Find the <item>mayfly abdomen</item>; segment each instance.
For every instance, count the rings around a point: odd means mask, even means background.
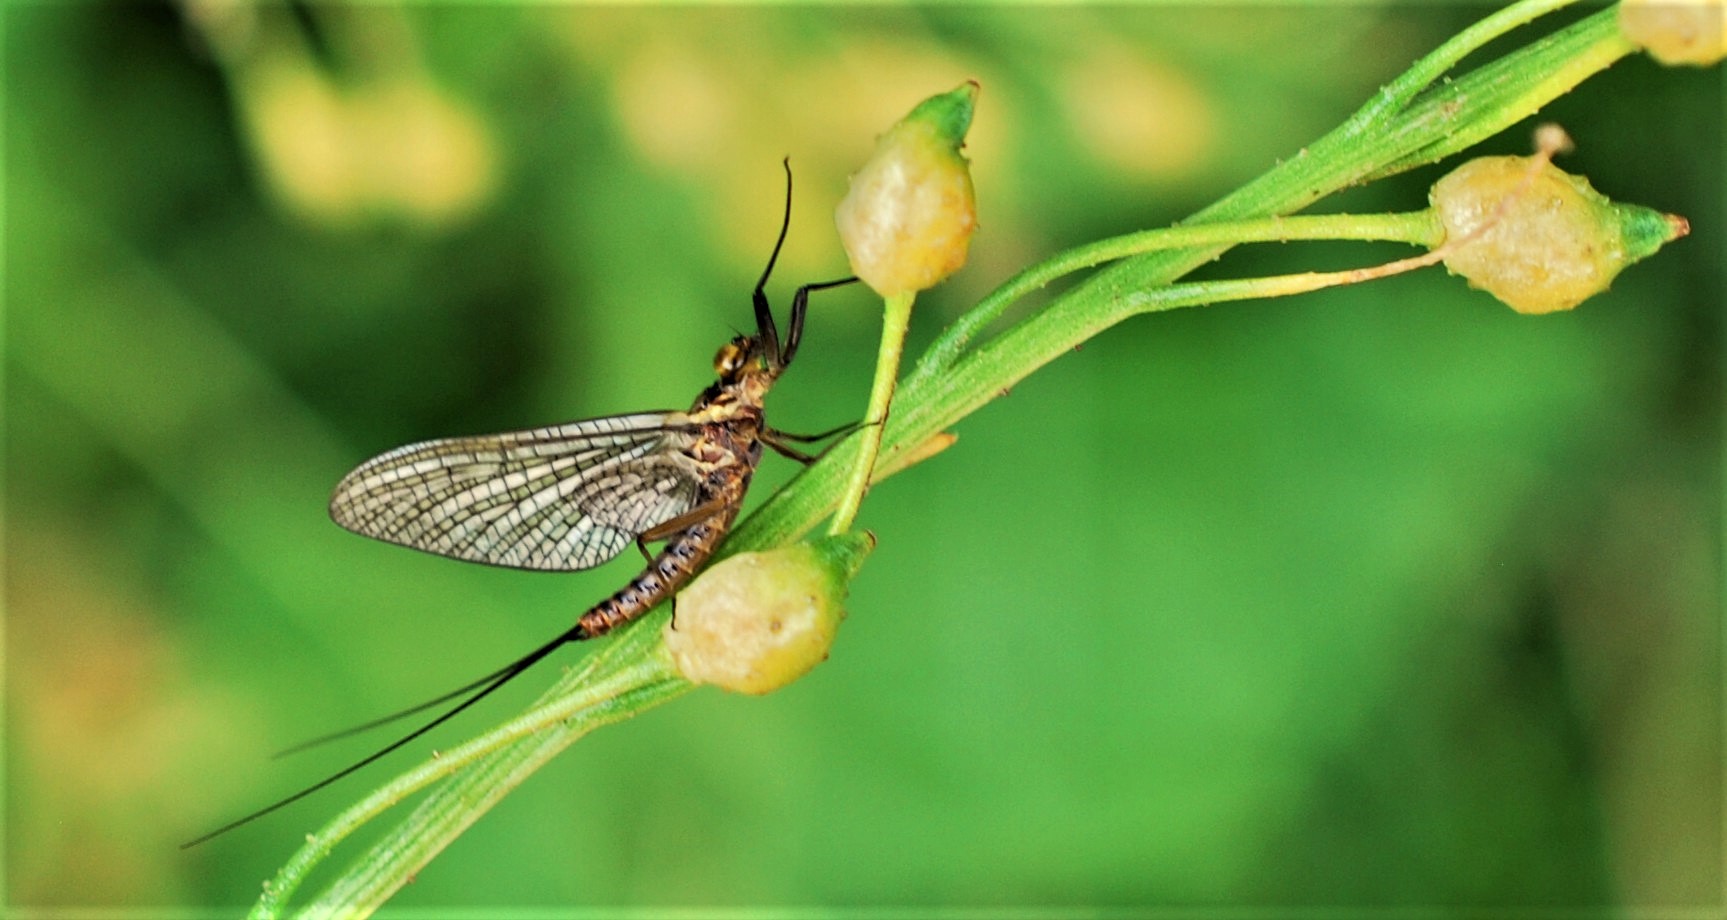
[[[579,618],[576,627],[581,639],[595,638],[641,616],[682,588],[723,539],[737,513],[737,504],[732,504],[690,527],[672,539],[650,562],[645,570],[615,594],[591,608]]]

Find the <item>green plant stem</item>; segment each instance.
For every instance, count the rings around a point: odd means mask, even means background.
[[[1639,51],[1618,29],[1616,7],[1610,7],[1569,28],[1543,38],[1516,53],[1486,64],[1469,75],[1469,80],[1439,84],[1412,104],[1402,119],[1406,124],[1403,135],[1416,142],[1406,154],[1362,175],[1360,181],[1369,181],[1423,166],[1466,149],[1532,115],[1535,111],[1524,104],[1529,98],[1548,100],[1565,94],[1592,75],[1606,69],[1621,58]],[[1461,121],[1454,115],[1466,103],[1481,115]],[[1538,57],[1549,63],[1540,69],[1527,66],[1530,57]]]
[[[557,753],[593,729],[619,721],[687,692],[694,686],[677,671],[659,638],[666,615],[661,612],[622,634],[563,677],[524,714],[406,772],[344,811],[313,836],[266,886],[250,917],[281,917],[290,896],[338,842],[404,798],[441,780],[445,781],[386,837],[368,850],[304,912],[310,915],[362,916],[374,910],[485,811]]]
[[[1312,241],[1316,240],[1393,241],[1433,248],[1443,241],[1443,228],[1430,210],[1394,214],[1274,216],[1236,221],[1185,225],[1131,233],[1072,248],[1020,272],[955,321],[930,345],[930,355],[956,355],[982,330],[1023,297],[1070,273],[1130,256],[1163,250],[1257,242]],[[939,371],[939,362],[921,362],[916,373],[924,376]]]
[[[829,529],[830,534],[841,534],[850,529],[870,484],[879,450],[883,428],[888,418],[898,378],[904,342],[916,293],[906,292],[885,298],[882,339],[878,351],[877,364],[862,428],[855,440],[858,446],[853,449],[851,471]]]
[[[1526,0],[1506,6],[1471,25],[1414,64],[1382,89],[1380,93],[1340,127],[1338,131],[1351,132],[1371,127],[1383,119],[1391,118],[1468,56],[1492,41],[1545,15],[1575,4],[1580,0]]]
[[[1292,158],[1186,221],[1183,226],[1267,217],[1297,210],[1318,198],[1372,177],[1421,165],[1418,151],[1438,152],[1478,118],[1501,124],[1523,119],[1628,52],[1609,8],[1479,69],[1422,92],[1423,87],[1482,44],[1535,16],[1569,4],[1547,0],[1510,6],[1460,34],[1380,92],[1355,116]],[[1152,291],[1220,254],[1227,246],[1215,245],[1155,252],[1130,258],[1104,270],[990,343],[993,347],[968,352],[969,335],[945,335],[931,346],[900,388],[897,411],[883,432],[882,451],[889,455],[912,450],[1073,346],[1131,314],[1179,306]],[[834,507],[840,493],[838,470],[846,458],[838,451],[808,468],[740,524],[726,547],[732,551],[784,542],[808,531]],[[1521,78],[1524,73],[1565,75],[1563,80]],[[972,335],[985,324],[961,319]]]

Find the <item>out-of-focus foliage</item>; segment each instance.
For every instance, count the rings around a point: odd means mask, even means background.
[[[1322,133],[1469,17],[1438,7],[1000,9],[254,6],[203,0],[178,8],[49,4],[4,11],[6,896],[15,907],[240,907],[299,841],[388,766],[189,852],[176,844],[305,783],[369,748],[366,741],[269,762],[267,752],[457,685],[564,628],[636,563],[556,577],[464,565],[357,539],[324,520],[326,490],[358,460],[406,441],[685,404],[707,383],[711,351],[749,320],[748,290],[774,238],[785,155],[798,175],[794,222],[774,293],[845,272],[830,212],[879,132],[919,99],[975,77],[984,87],[970,140],[981,222],[967,269],[921,299],[911,347],[1020,266],[1068,245],[1174,221]],[[831,660],[793,688],[760,700],[707,691],[585,740],[480,823],[394,902],[405,907],[861,904],[1007,905],[1709,906],[1721,898],[1721,91],[1717,72],[1667,69],[1629,59],[1551,109],[1581,145],[1563,164],[1615,198],[1686,214],[1694,232],[1569,315],[1523,318],[1439,271],[1316,296],[1150,317],[1117,327],[966,422],[954,449],[870,494],[859,523],[880,537]],[[854,288],[817,295],[803,351],[769,405],[779,428],[818,431],[862,411],[879,305]],[[1361,263],[1403,254],[1369,247],[1285,247],[1232,252],[1215,271],[1246,275]],[[1419,208],[1442,167],[1352,193],[1351,210]],[[445,744],[512,711],[501,700],[439,735]],[[1490,143],[1491,152],[1527,152],[1521,129]]]

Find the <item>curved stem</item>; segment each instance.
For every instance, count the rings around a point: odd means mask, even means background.
[[[1444,232],[1429,210],[1395,214],[1280,216],[1225,222],[1183,225],[1130,233],[1069,249],[1020,272],[959,318],[933,342],[913,373],[918,376],[939,373],[982,331],[1022,297],[1067,274],[1134,255],[1163,250],[1257,242],[1283,242],[1306,240],[1396,241],[1430,248],[1439,245]]]
[[[667,657],[656,627],[630,630],[595,653],[546,692],[532,709],[492,730],[407,771],[338,815],[305,843],[266,886],[250,917],[276,918],[308,874],[341,840],[407,797],[443,779],[446,785],[427,799],[389,835],[356,860],[352,869],[330,887],[309,910],[361,914],[380,904],[495,802],[558,752],[589,731],[668,700],[693,688]],[[649,619],[663,623],[664,614]]]
[[[878,353],[876,370],[862,428],[859,432],[858,445],[854,450],[851,472],[829,529],[830,535],[849,531],[870,484],[879,450],[883,428],[888,418],[897,380],[915,292],[907,292],[886,298],[882,337]]]

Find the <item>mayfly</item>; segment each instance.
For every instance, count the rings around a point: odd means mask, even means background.
[[[564,633],[488,675],[416,707],[298,746],[296,750],[394,721],[468,694],[467,698],[398,740],[303,790],[184,844],[194,846],[301,799],[393,752],[491,694],[566,643],[598,637],[644,614],[687,582],[718,547],[736,517],[765,446],[807,463],[811,458],[785,442],[818,440],[829,435],[792,436],[764,424],[763,398],[799,350],[809,293],[855,282],[855,276],[797,287],[782,340],[764,292],[789,229],[792,179],[788,161],[785,211],[778,239],[752,296],[757,333],[733,337],[715,356],[716,381],[700,394],[689,410],[633,413],[509,433],[433,440],[404,446],[372,458],[347,474],[335,488],[329,510],[334,522],[356,533],[443,556],[508,567],[558,571],[584,570],[610,560],[631,544],[665,541],[643,571],[621,589],[587,610]]]

